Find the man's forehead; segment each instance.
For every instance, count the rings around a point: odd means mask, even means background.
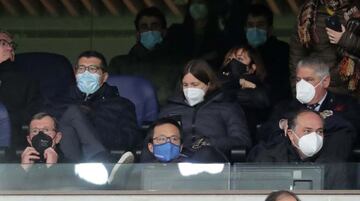
[[[101,64],[101,60],[99,58],[95,57],[81,57],[80,59],[79,57],[78,64],[97,64],[95,65]]]
[[[152,16],[143,16],[139,21],[140,26],[142,24],[148,24],[159,23],[160,25],[160,19],[156,18],[158,17]]]
[[[36,119],[32,120],[30,124],[30,128],[37,127],[37,128],[46,127],[54,127],[54,121],[51,117],[47,116],[44,117],[40,119]]]
[[[162,135],[170,136],[177,135],[175,136],[180,136],[179,130],[175,125],[168,123],[160,125],[159,125],[154,128],[154,137]]]
[[[315,70],[310,67],[305,66],[301,66],[303,67],[297,68],[296,73],[297,77],[317,77],[315,71]]]
[[[323,122],[320,116],[312,112],[306,112],[299,114],[299,115],[297,119],[297,123],[299,127],[300,126],[304,128],[308,128],[317,129],[323,128]]]

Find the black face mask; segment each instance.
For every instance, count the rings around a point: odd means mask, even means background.
[[[238,78],[247,72],[247,65],[235,59],[233,59],[227,64],[226,68],[229,72],[230,75],[234,78]]]
[[[36,149],[35,150],[39,152],[40,156],[39,155],[40,159],[35,162],[44,162],[44,152],[45,150],[53,145],[53,138],[52,138],[41,131],[31,139],[32,146]]]

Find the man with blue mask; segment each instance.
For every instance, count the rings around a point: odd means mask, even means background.
[[[179,56],[175,54],[173,45],[170,45],[167,34],[167,22],[164,13],[159,8],[152,6],[154,7],[147,7],[139,11],[136,16],[134,22],[136,42],[131,48],[128,54],[118,55],[112,58],[109,65],[108,72],[111,73],[133,75],[139,75],[152,82],[157,89],[159,101],[161,103],[165,102],[167,98],[172,92],[173,88],[176,84],[175,79],[176,81],[177,72],[180,68],[180,63],[177,59]]]
[[[187,157],[181,153],[182,150],[181,127],[176,120],[167,118],[163,118],[156,121],[149,129],[148,137],[149,141],[147,145],[148,150],[151,152],[154,157],[155,161],[164,162],[181,162]]]
[[[258,50],[263,60],[265,69],[267,73],[266,82],[270,87],[270,91],[269,96],[272,104],[275,104],[279,101],[291,98],[291,90],[289,76],[290,74],[288,65],[289,61],[289,45],[285,42],[278,40],[276,36],[273,35],[273,23],[274,19],[272,11],[266,6],[262,4],[255,4],[251,5],[247,16],[245,32],[248,43],[250,45]]]
[[[96,51],[91,50],[82,52],[77,58],[74,70],[76,79],[76,83],[63,98],[47,106],[45,110],[54,115],[60,120],[60,128],[64,136],[60,145],[66,157],[71,161],[78,161],[82,159],[84,155],[91,155],[100,152],[95,150],[102,150],[101,152],[114,150],[129,150],[134,148],[140,141],[137,124],[134,104],[127,99],[120,96],[117,87],[111,86],[106,83],[108,76],[106,69],[107,65],[104,55]],[[88,148],[91,141],[95,148]],[[85,119],[78,123],[78,119]],[[73,132],[74,128],[78,132]],[[91,130],[91,135],[88,131]],[[83,152],[86,148],[86,153]]]

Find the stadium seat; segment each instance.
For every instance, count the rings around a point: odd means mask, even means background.
[[[44,52],[28,52],[26,53],[21,53],[16,55],[15,63],[19,66],[19,68],[39,82],[41,92],[44,98],[53,98],[64,93],[70,85],[75,84],[75,78],[72,66],[68,59],[64,56],[59,54]]]
[[[158,102],[156,93],[155,89],[151,83],[151,82],[143,78],[138,76],[126,75],[119,75],[111,74],[106,82],[110,85],[115,86],[118,88],[120,96],[124,97],[128,99],[134,103],[136,110],[137,120],[139,126],[146,127],[150,123],[157,119],[158,111]]]

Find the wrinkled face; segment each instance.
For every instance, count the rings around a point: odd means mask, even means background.
[[[188,73],[183,77],[182,82],[183,89],[188,88],[198,88],[204,90],[205,93],[205,95],[209,87],[209,85],[199,80],[194,76],[190,73]]]
[[[322,78],[316,75],[315,71],[312,68],[304,66],[305,67],[298,68],[296,72],[296,82],[298,82],[302,79],[308,82],[313,85],[315,88],[315,94],[314,98],[307,104],[313,104],[317,103],[323,98],[327,91],[327,89],[330,83],[330,78],[329,76],[325,77],[322,81]],[[316,86],[317,84],[317,87],[314,86]]]
[[[323,126],[323,122],[319,115],[313,112],[306,112],[299,114],[299,115],[296,120],[296,126],[294,132],[290,131],[288,133],[289,138],[293,144],[298,145],[299,138],[300,138],[305,135],[315,132],[319,135],[323,137],[324,128]],[[295,135],[296,132],[297,138]]]
[[[108,73],[104,72],[102,69],[101,65],[101,61],[99,58],[95,57],[81,57],[78,61],[78,62],[75,68],[75,75],[82,73],[85,71],[89,71],[91,73],[95,73],[100,75],[100,87],[106,81],[108,77]]]
[[[148,148],[150,152],[153,152],[153,145],[162,144],[163,144],[169,141],[174,144],[179,145],[181,144],[180,136],[180,132],[178,128],[175,125],[168,123],[160,125],[159,125],[154,128],[154,133],[152,141],[154,143],[150,143],[148,144]]]
[[[26,137],[30,145],[31,143],[32,138],[38,134],[41,131],[45,134],[49,136],[54,140],[55,144],[59,143],[59,142],[61,138],[61,133],[57,132],[55,127],[55,123],[53,119],[51,117],[47,116],[44,117],[40,119],[35,119],[31,121],[29,128],[29,135]]]
[[[14,60],[14,55],[15,55],[13,42],[11,38],[6,34],[4,33],[0,33],[0,63],[9,59]]]

